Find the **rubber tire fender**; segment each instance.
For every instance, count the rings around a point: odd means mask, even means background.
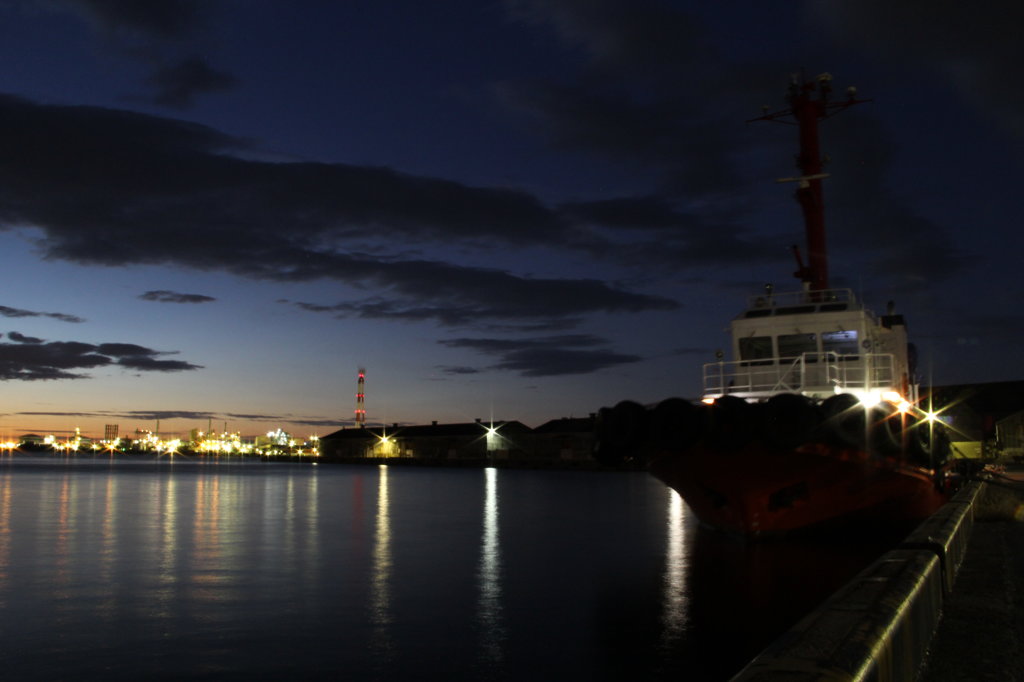
[[[870,446],[872,451],[883,455],[898,456],[903,452],[903,414],[890,404],[884,402],[871,408],[868,413],[870,428]]]
[[[782,393],[770,397],[763,405],[762,421],[761,428],[765,444],[772,448],[783,450],[790,450],[809,440],[817,430],[821,422],[820,408],[810,399],[797,393]]]
[[[831,396],[824,400],[821,406],[821,411],[823,420],[821,426],[821,438],[826,442],[841,448],[852,449],[860,449],[864,447],[866,436],[866,410],[857,397],[851,394],[844,393]]]
[[[686,452],[705,437],[706,430],[703,412],[698,406],[681,398],[669,398],[662,401],[651,411],[649,426],[651,442],[655,449],[676,452]]]
[[[649,413],[641,404],[629,400],[625,400],[616,404],[614,408],[601,408],[597,416],[597,422],[595,426],[597,441],[594,458],[605,464],[616,464],[640,453]]]
[[[708,440],[713,447],[723,450],[735,450],[747,444],[752,438],[755,431],[755,422],[754,408],[750,403],[736,396],[726,395],[716,399],[712,405],[708,406],[706,413],[708,417]]]

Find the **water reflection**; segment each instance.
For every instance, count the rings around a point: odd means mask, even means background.
[[[350,514],[351,519],[350,524],[350,531],[352,538],[352,544],[356,552],[361,556],[364,551],[364,519],[363,496],[363,476],[359,474],[352,475],[352,488],[351,492],[352,506]]]
[[[480,561],[478,577],[479,586],[478,615],[481,637],[481,653],[487,662],[500,662],[503,654],[502,647],[504,636],[502,620],[501,561],[499,535],[499,520],[498,469],[488,467],[485,471],[485,500],[483,512],[483,526]]]
[[[155,615],[164,619],[171,618],[170,610],[175,598],[175,590],[178,580],[178,572],[176,562],[176,554],[186,548],[179,546],[179,535],[177,500],[177,477],[172,475],[152,481],[156,489],[154,497],[157,501],[157,537],[155,543],[158,562],[156,577],[157,584],[154,593],[158,603],[154,605]]]
[[[70,526],[72,513],[71,506],[71,485],[70,475],[66,474],[62,477],[57,503],[58,516],[57,521],[57,532],[55,546],[55,566],[57,570],[57,581],[62,586],[66,585],[69,579],[69,566],[70,562],[69,549]]]
[[[302,565],[305,572],[304,579],[311,583],[320,579],[318,556],[320,545],[320,526],[319,509],[318,470],[314,468],[307,479],[305,520],[303,527],[303,540],[305,544],[305,556]]]
[[[223,544],[220,537],[221,499],[221,476],[200,474],[196,483],[192,514],[193,549],[190,555],[192,583],[200,592],[200,596],[216,600],[217,596],[213,591],[219,578],[219,569],[224,563],[221,553]]]
[[[9,577],[8,568],[11,556],[11,527],[10,523],[11,507],[11,481],[9,475],[0,474],[0,582],[6,582]],[[0,608],[5,604],[0,598]]]
[[[295,478],[289,475],[286,481],[283,531],[284,551],[283,556],[286,562],[286,568],[287,572],[293,572],[297,565],[298,558],[296,552],[296,534],[295,530],[296,516],[295,493]]]
[[[388,467],[380,464],[379,470],[376,523],[370,591],[370,621],[373,626],[372,640],[374,649],[380,654],[386,654],[392,647],[390,626],[392,622],[390,599],[390,590],[392,563],[391,536],[388,489]]]
[[[850,548],[813,547],[751,548],[702,532],[677,494],[640,476],[565,472],[443,471],[395,468],[300,467],[256,463],[231,467],[184,461],[121,460],[115,465],[26,459],[17,472],[0,469],[0,654],[9,679],[222,679],[279,679],[304,676],[367,679],[589,679],[670,680],[725,679],[774,637],[775,628],[813,597]]]
[[[106,584],[114,584],[116,577],[114,573],[118,537],[115,523],[118,513],[115,494],[117,478],[111,473],[106,476],[103,487],[99,550],[98,554],[99,562],[99,579]],[[113,619],[114,613],[114,597],[109,593],[101,599],[97,609],[98,614],[107,620]]]
[[[665,573],[663,579],[663,603],[661,644],[663,648],[670,647],[682,639],[687,621],[686,583],[688,566],[688,555],[685,531],[687,508],[679,494],[668,487],[667,492],[667,543]]]

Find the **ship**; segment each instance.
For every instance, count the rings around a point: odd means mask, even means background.
[[[864,101],[851,87],[844,97],[834,98],[829,73],[810,79],[793,76],[785,108],[750,120],[787,122],[799,126],[798,176],[779,180],[795,183],[806,234],[806,265],[798,246],[792,246],[800,287],[777,293],[771,284],[751,297],[730,324],[731,358],[719,351],[715,361],[704,364],[701,399],[670,398],[649,406],[626,400],[597,412],[595,456],[604,463],[643,462],[650,473],[678,492],[702,524],[747,539],[779,537],[840,527],[911,528],[947,502],[955,480],[949,468],[949,439],[944,425],[919,396],[917,354],[908,337],[906,321],[890,301],[882,315],[867,308],[850,289],[829,287],[822,182],[826,178],[818,138],[818,122]]]

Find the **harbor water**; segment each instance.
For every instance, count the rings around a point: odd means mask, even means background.
[[[463,680],[725,680],[782,631],[886,548],[876,540],[746,546],[701,530],[677,495],[645,473],[293,464],[225,459],[68,457],[0,456],[0,667],[8,680],[244,679]]]

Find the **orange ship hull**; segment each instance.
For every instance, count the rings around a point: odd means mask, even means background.
[[[873,455],[857,450],[845,450],[818,443],[807,443],[793,450],[773,451],[756,442],[733,451],[722,451],[699,445],[684,452],[659,452],[649,462],[650,472],[679,493],[703,524],[746,538],[771,537],[850,524],[912,525],[925,519],[946,502],[949,495],[936,471],[916,466],[896,458]]]

